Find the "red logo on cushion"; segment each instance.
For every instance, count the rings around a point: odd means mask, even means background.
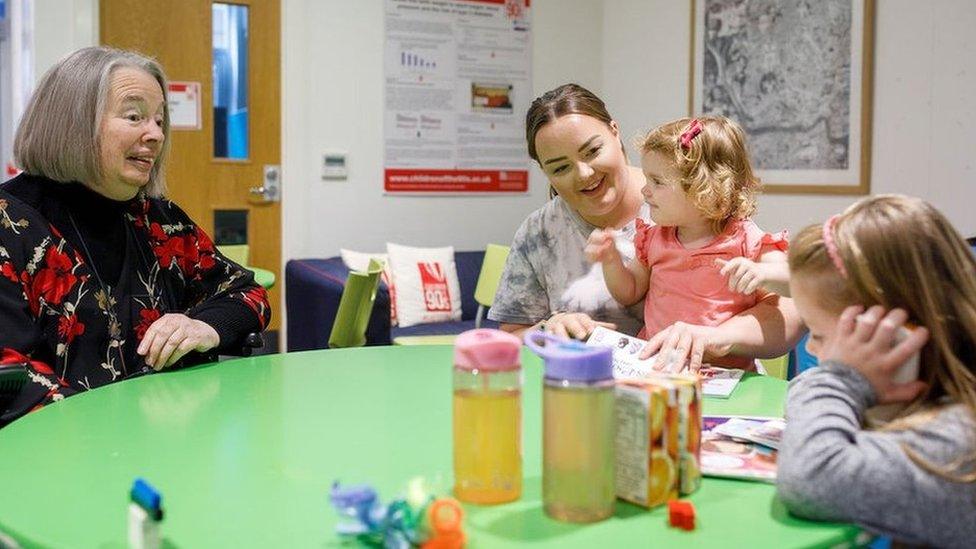
[[[451,312],[451,299],[445,272],[440,263],[436,262],[419,262],[417,265],[420,272],[425,304],[428,312]]]

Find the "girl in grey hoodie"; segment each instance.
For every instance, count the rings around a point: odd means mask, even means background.
[[[867,197],[821,225],[808,227],[793,240],[789,254],[791,295],[810,332],[809,350],[821,363],[792,381],[786,403],[787,427],[779,456],[778,495],[793,513],[807,518],[851,522],[904,543],[945,547],[976,547],[976,263],[968,245],[938,210],[920,199],[894,195]],[[885,405],[879,420],[876,405]]]

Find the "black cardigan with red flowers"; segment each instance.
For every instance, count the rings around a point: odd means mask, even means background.
[[[234,348],[250,333],[264,329],[271,317],[266,291],[254,282],[253,274],[217,252],[211,240],[179,207],[167,200],[139,196],[127,202],[113,202],[76,184],[61,184],[42,177],[22,174],[0,186],[0,369],[6,364],[27,363],[30,380],[12,402],[0,411],[0,427],[25,413],[78,392],[151,371],[135,350],[150,324],[164,314],[177,311],[212,325],[220,337],[220,349]],[[88,262],[93,254],[94,269]]]

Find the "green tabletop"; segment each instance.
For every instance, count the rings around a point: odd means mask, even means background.
[[[265,289],[269,289],[273,287],[276,281],[276,275],[271,271],[251,266],[248,266],[247,269],[252,271],[254,274],[255,281]]]
[[[256,357],[133,379],[81,394],[28,415],[0,431],[0,529],[27,547],[125,547],[127,493],[135,476],[143,476],[161,490],[165,514],[161,532],[168,547],[318,547],[338,545],[334,530],[337,519],[327,499],[332,481],[375,484],[384,500],[399,493],[412,476],[441,477],[447,491],[451,477],[451,348],[447,346],[389,347],[321,351]],[[699,526],[693,533],[666,527],[666,509],[646,510],[620,502],[614,518],[588,526],[565,524],[546,518],[541,507],[541,362],[532,354],[524,352],[524,495],[517,503],[491,507],[467,506],[466,526],[471,547],[519,547],[527,545],[563,547],[670,546],[693,547],[794,547],[844,544],[859,533],[851,526],[809,522],[792,517],[775,498],[772,484],[706,478],[700,490],[690,497],[697,507]],[[728,401],[705,399],[705,414],[780,415],[786,383],[768,377],[748,376]]]

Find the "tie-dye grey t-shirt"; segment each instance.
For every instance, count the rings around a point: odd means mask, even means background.
[[[582,312],[596,320],[615,323],[619,331],[633,335],[643,326],[643,301],[625,309],[613,299],[606,287],[601,266],[587,262],[584,251],[589,234],[596,228],[584,220],[559,197],[555,197],[544,206],[528,216],[516,233],[496,295],[488,315],[490,319],[504,323],[533,324],[548,317],[553,311]],[[632,221],[620,230],[616,245],[627,263],[635,256],[633,241],[636,224]],[[649,208],[644,203],[638,216],[649,222]]]

